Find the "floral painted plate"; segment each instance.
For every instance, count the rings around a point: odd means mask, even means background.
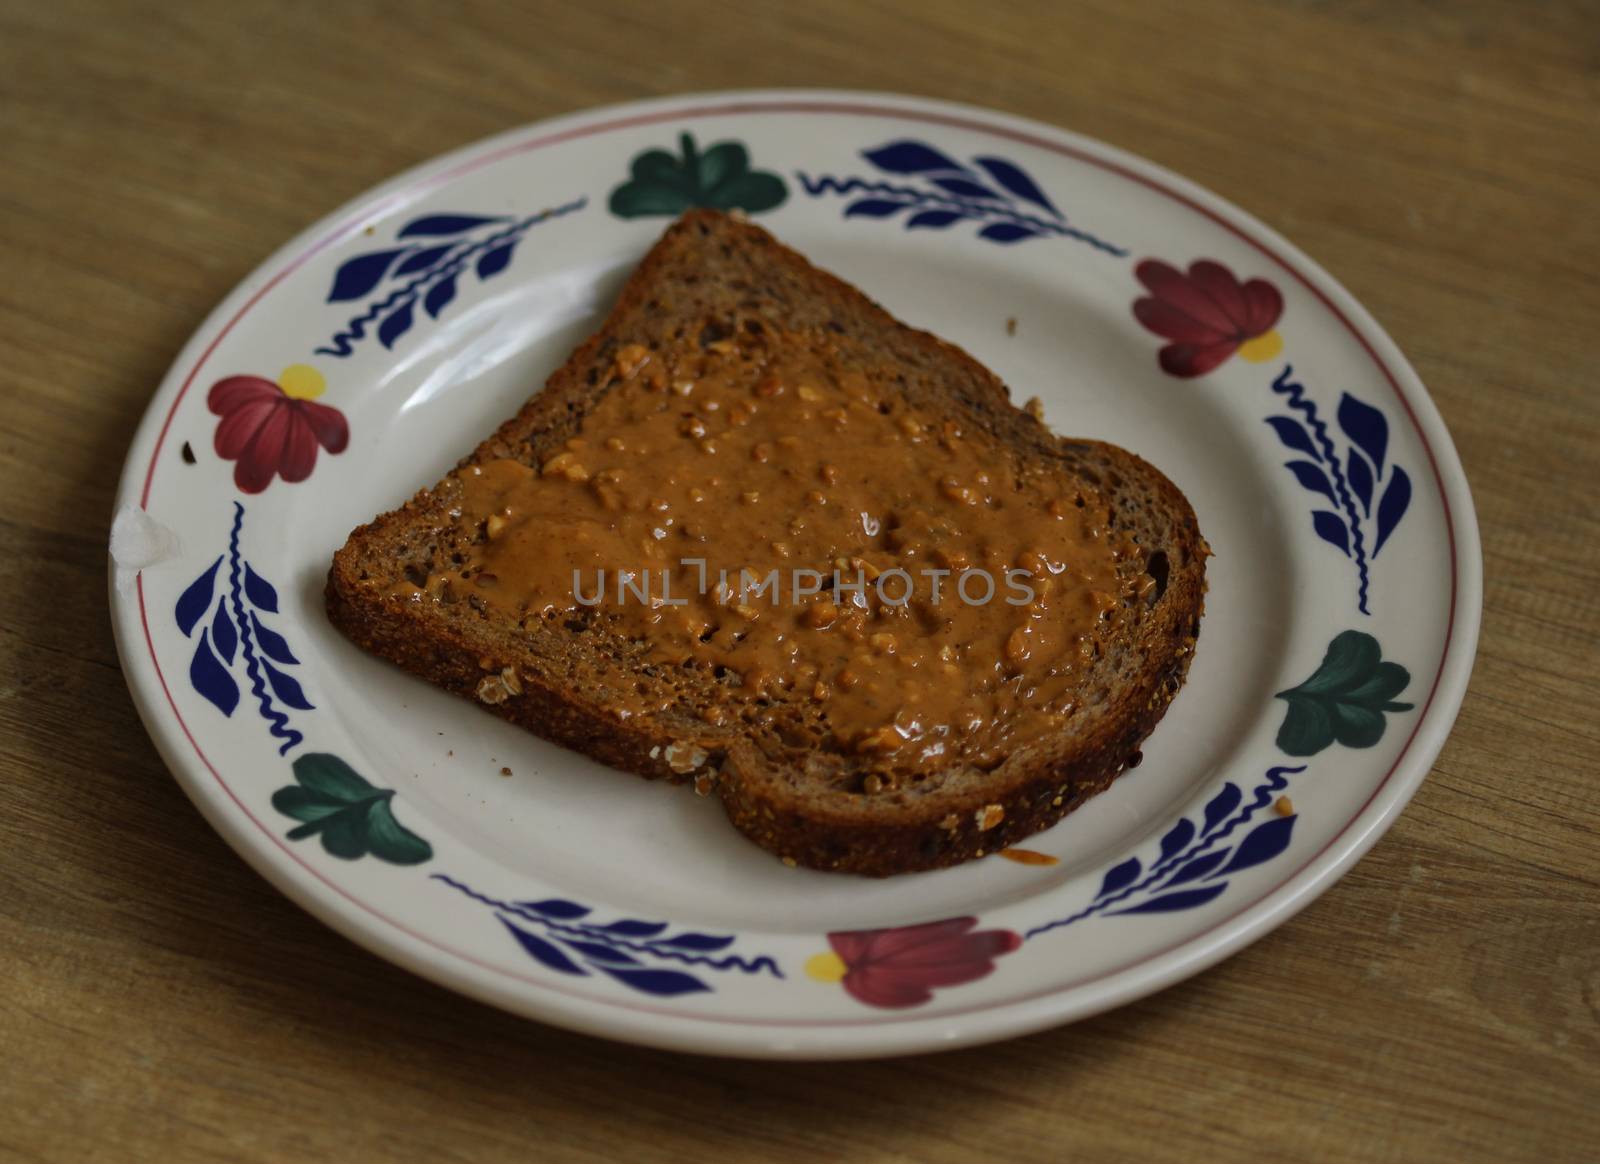
[[[1482,579],[1476,522],[1459,462],[1434,406],[1394,343],[1328,274],[1259,222],[1187,181],[1107,146],[1018,118],[923,99],[814,91],[695,96],[600,110],[521,129],[419,167],[336,212],[276,253],[217,309],[178,358],[132,442],[113,541],[115,626],[131,691],[162,754],[210,823],[272,883],[343,934],[415,972],[519,1014],[612,1038],[723,1055],[813,1058],[898,1054],[998,1039],[1105,1010],[1195,973],[1265,933],[1330,886],[1389,826],[1428,770],[1457,712],[1474,653]],[[675,213],[695,204],[740,209],[907,320],[962,345],[1043,409],[1056,430],[1118,442],[1162,467],[1191,499],[1213,549],[1208,607],[1189,681],[1145,749],[1143,766],[1018,852],[943,871],[875,881],[787,868],[734,833],[714,800],[612,771],[524,733],[361,653],[329,628],[320,599],[330,557],[352,528],[432,482],[518,405],[598,322],[627,273]]]

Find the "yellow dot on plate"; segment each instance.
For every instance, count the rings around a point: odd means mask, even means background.
[[[815,980],[831,983],[839,982],[846,974],[847,968],[844,962],[836,952],[828,951],[813,956],[806,961],[804,968],[807,975]]]
[[[304,399],[313,399],[323,394],[326,389],[326,383],[322,374],[315,368],[306,364],[294,364],[284,369],[276,382],[289,397]]]
[[[1278,355],[1283,350],[1283,341],[1281,336],[1275,329],[1247,341],[1239,347],[1238,354],[1244,359],[1251,362],[1264,362]]]

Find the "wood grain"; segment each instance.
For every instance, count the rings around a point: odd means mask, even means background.
[[[1508,0],[1012,4],[860,3],[436,5],[406,0],[235,5],[0,1],[0,411],[0,1156],[22,1160],[699,1159],[1004,1160],[1592,1160],[1600,1127],[1600,901],[1595,780],[1600,642],[1600,365],[1593,333],[1600,310],[1600,8],[1590,0],[1523,6]],[[599,103],[695,89],[813,84],[920,92],[1013,110],[1112,141],[1196,178],[1291,236],[1370,306],[1420,369],[1457,439],[1480,512],[1488,578],[1481,654],[1458,726],[1421,793],[1392,832],[1335,889],[1273,935],[1195,980],[1099,1019],[989,1048],[880,1064],[748,1065],[625,1048],[518,1021],[429,985],[354,948],[281,899],[208,830],[161,765],[126,696],[105,613],[105,542],[117,470],[133,426],[177,349],[221,295],[288,236],[362,189],[432,154],[530,120]]]

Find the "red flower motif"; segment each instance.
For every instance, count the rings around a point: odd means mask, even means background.
[[[1283,310],[1282,296],[1272,284],[1257,278],[1241,284],[1229,269],[1209,259],[1192,263],[1187,275],[1160,261],[1146,259],[1135,268],[1136,277],[1152,294],[1133,303],[1133,314],[1148,330],[1171,342],[1160,350],[1159,365],[1169,374],[1186,378],[1199,377],[1216,368],[1238,350],[1243,358],[1257,361],[1273,358],[1282,348],[1281,340],[1273,329]]]
[[[826,981],[841,981],[846,990],[861,1003],[882,1008],[907,1008],[930,1001],[933,988],[958,985],[982,978],[994,969],[994,959],[1020,947],[1023,938],[1009,929],[972,932],[978,919],[963,917],[905,927],[829,933],[828,938],[833,952],[816,955],[805,965],[810,976]]]
[[[314,468],[319,445],[333,455],[345,450],[350,435],[345,417],[338,410],[308,399],[323,392],[322,376],[307,365],[296,365],[286,370],[277,383],[261,377],[244,375],[223,378],[212,387],[206,400],[211,411],[222,418],[214,436],[214,451],[225,460],[237,460],[233,479],[244,493],[261,493],[278,474],[287,482],[304,481]]]

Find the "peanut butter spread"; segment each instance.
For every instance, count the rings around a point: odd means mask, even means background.
[[[519,619],[580,617],[644,643],[656,662],[716,669],[721,695],[701,712],[712,726],[732,721],[757,700],[807,701],[825,718],[834,746],[882,769],[931,767],[957,760],[990,767],[1025,742],[1062,729],[1082,696],[1078,679],[1139,574],[1116,566],[1138,550],[1109,528],[1107,503],[1093,487],[1022,459],[988,433],[910,409],[892,385],[878,385],[826,335],[763,332],[662,354],[631,344],[616,353],[613,385],[566,443],[535,468],[508,459],[459,470],[461,519],[483,530],[470,559],[401,592],[416,602],[472,596]],[[627,693],[612,709],[623,718],[663,710],[672,697]]]

